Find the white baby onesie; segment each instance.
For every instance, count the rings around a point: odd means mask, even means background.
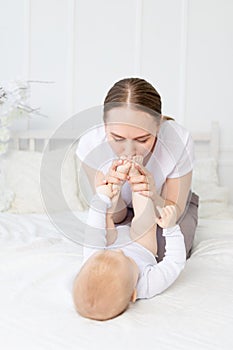
[[[117,227],[118,237],[114,244],[106,247],[106,211],[111,205],[111,201],[107,196],[100,194],[96,194],[92,199],[87,222],[87,228],[85,234],[85,241],[83,265],[90,256],[101,249],[122,249],[125,255],[133,259],[139,267],[139,276],[136,287],[137,291],[137,299],[150,298],[160,293],[169,287],[176,279],[184,267],[186,260],[186,253],[183,234],[182,234],[178,225],[163,230],[163,235],[166,241],[166,252],[162,261],[157,263],[155,256],[147,249],[140,244],[131,240],[130,237],[130,227],[125,225]]]

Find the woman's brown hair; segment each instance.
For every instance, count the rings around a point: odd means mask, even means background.
[[[115,83],[112,87],[108,92],[105,98],[104,103],[104,118],[106,121],[106,115],[109,110],[115,107],[119,107],[128,104],[132,105],[135,109],[147,111],[150,114],[155,117],[158,123],[161,121],[161,110],[162,106],[160,94],[156,90],[150,83],[143,79],[139,78],[125,78]],[[163,118],[166,119],[173,119],[168,117]]]

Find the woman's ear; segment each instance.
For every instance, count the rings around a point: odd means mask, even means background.
[[[136,288],[135,288],[131,297],[131,300],[130,301],[134,303],[135,303],[137,296],[137,292]]]
[[[173,120],[174,122],[175,119],[169,116],[162,115],[162,120]]]

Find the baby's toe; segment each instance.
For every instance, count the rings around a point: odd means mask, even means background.
[[[143,156],[141,155],[137,155],[133,157],[132,160],[137,163],[140,164],[144,163],[143,162]]]
[[[120,165],[117,167],[117,171],[124,174],[127,174],[129,170],[131,165],[130,162],[126,161],[125,160],[124,164]]]

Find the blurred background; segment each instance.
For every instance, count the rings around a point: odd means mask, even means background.
[[[220,128],[220,150],[219,173],[221,185],[229,187],[231,204],[233,201],[233,187],[231,183],[233,175],[233,20],[233,0],[227,0],[9,0],[0,0],[0,81],[27,80],[52,82],[47,84],[31,83],[30,104],[41,107],[41,112],[49,118],[34,118],[29,121],[21,120],[15,127],[22,129],[54,129],[69,117],[82,110],[102,104],[107,91],[117,81],[126,77],[140,77],[149,81],[161,94],[164,114],[169,115],[192,132],[210,131],[212,121],[218,121]]]

